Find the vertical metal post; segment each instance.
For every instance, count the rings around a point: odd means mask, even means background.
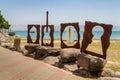
[[[48,10],[46,13],[46,32],[48,32]]]

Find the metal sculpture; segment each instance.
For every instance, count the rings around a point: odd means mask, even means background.
[[[79,29],[80,31],[79,27],[79,23],[62,23],[61,26],[61,31],[60,29],[61,33],[60,36],[61,44],[61,48],[78,48],[79,49],[80,48],[80,44],[79,39],[80,41],[80,36]],[[69,46],[64,43],[63,38],[62,39],[63,33],[64,31],[67,26],[73,26],[74,27],[76,31],[78,36],[77,35],[78,39],[75,41],[77,41],[73,46]]]
[[[30,43],[39,44],[40,34],[40,25],[36,25],[32,24],[31,26],[29,23],[28,28],[28,34],[27,39],[27,43]],[[30,35],[30,31],[32,27],[35,27],[37,32],[36,38],[35,42],[33,42],[31,36]]]
[[[110,37],[112,32],[112,28],[113,26],[109,24],[108,25],[106,24],[98,24],[100,23],[86,21],[85,24],[85,29],[83,37],[82,45],[81,50],[81,52],[86,52],[84,53],[89,54],[99,57],[106,59],[106,55],[107,57],[106,53],[108,48],[110,44]],[[92,43],[92,39],[94,35],[92,33],[92,29],[96,26],[101,26],[104,30],[104,32],[102,36],[101,37],[102,51],[103,55],[95,53],[96,52],[93,52],[86,50],[89,44]]]
[[[54,25],[48,25],[48,10],[46,13],[46,25],[42,25],[42,31],[41,44],[43,46],[49,46],[54,47],[54,43],[53,45],[54,39]],[[48,32],[48,28],[50,28],[50,32],[49,37],[50,35],[50,41],[51,39],[50,43],[44,43],[43,39],[44,39],[45,34],[44,30],[46,27],[46,32]]]

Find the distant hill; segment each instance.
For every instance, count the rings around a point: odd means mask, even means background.
[[[120,26],[113,26],[112,32],[113,31],[120,31]]]

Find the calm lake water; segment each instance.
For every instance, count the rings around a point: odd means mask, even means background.
[[[16,35],[18,35],[23,39],[27,39],[27,31],[14,31]],[[112,31],[111,38],[112,39],[120,39],[120,31]],[[103,33],[103,31],[93,31],[94,36],[93,39],[100,39],[100,37]],[[55,31],[54,34],[54,38],[56,39],[60,39],[60,31]],[[71,33],[71,38],[77,39],[75,38],[77,38],[77,34],[74,30],[72,34]],[[63,36],[64,39],[68,39],[68,36],[67,31],[64,31]],[[36,39],[36,32],[32,33],[30,33],[31,35],[32,39]],[[80,31],[80,39],[83,39],[83,31]],[[45,34],[45,38],[49,38],[49,32]],[[40,35],[41,37],[41,32]]]

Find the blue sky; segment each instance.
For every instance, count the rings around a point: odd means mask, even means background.
[[[60,23],[75,22],[79,22],[80,25],[84,25],[85,23],[85,21],[90,21],[102,23],[111,24],[115,25],[120,26],[120,9],[119,11],[120,5],[120,0],[1,0],[0,3],[0,9],[5,18],[9,21],[10,24],[21,24],[25,25],[30,24],[42,24],[40,25],[46,24],[46,11],[49,11],[49,24],[60,25]]]

